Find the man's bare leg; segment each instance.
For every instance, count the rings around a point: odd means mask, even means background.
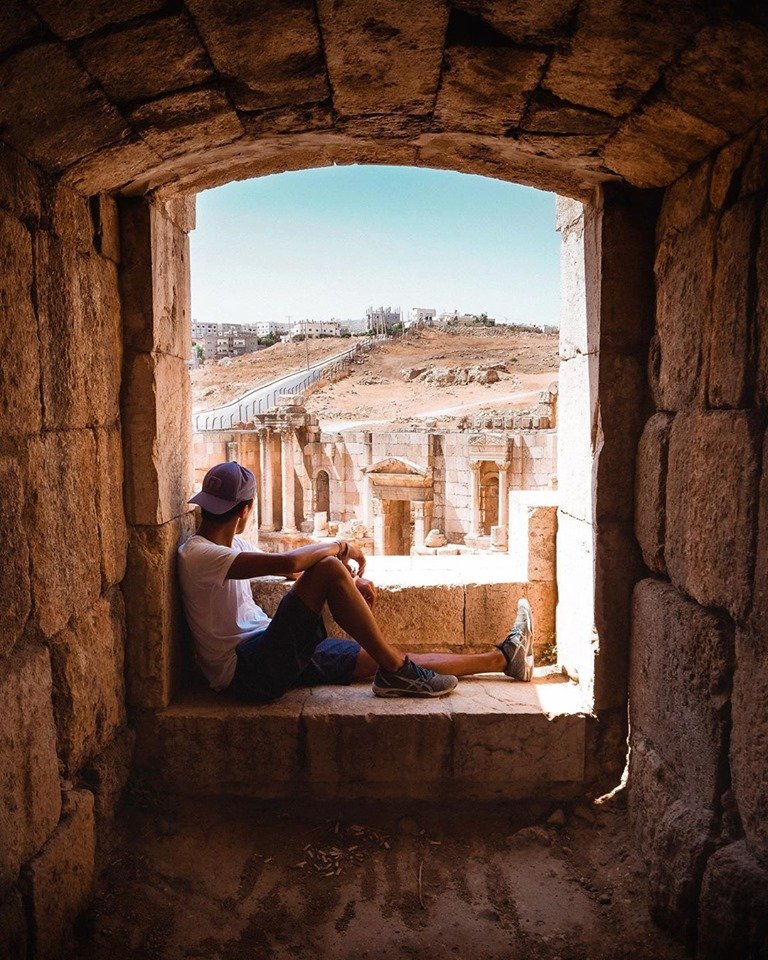
[[[495,649],[486,653],[472,654],[430,653],[408,653],[407,656],[415,663],[439,673],[452,675],[457,677],[489,672],[502,672],[506,664],[506,659],[499,649]],[[378,664],[363,648],[359,655],[353,675],[355,680],[369,679],[374,676]]]
[[[334,620],[362,646],[373,666],[370,676],[374,675],[377,664],[386,670],[396,671],[403,665],[405,658],[402,652],[385,640],[371,611],[355,585],[351,574],[337,558],[326,557],[304,572],[291,590],[311,609],[317,613],[322,611],[323,605],[327,602]]]

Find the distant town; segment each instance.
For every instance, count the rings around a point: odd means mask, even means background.
[[[438,314],[434,308],[414,307],[405,312],[400,308],[382,307],[369,307],[363,318],[344,320],[337,319],[293,321],[290,317],[283,321],[266,320],[248,324],[201,322],[193,319],[191,360],[193,364],[208,360],[217,360],[251,353],[282,341],[336,337],[341,338],[371,335],[391,335],[422,327],[493,327],[498,322],[484,314],[462,314],[457,311]],[[510,324],[521,329],[548,332],[556,328],[551,326]]]

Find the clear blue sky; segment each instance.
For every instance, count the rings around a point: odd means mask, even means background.
[[[418,306],[486,314],[499,320],[557,324],[559,316],[559,237],[554,228],[555,195],[483,177],[406,167],[340,166],[269,176],[231,184],[197,195],[197,229],[191,234],[192,302],[194,319],[212,322],[250,322],[263,319],[361,318],[369,305]]]

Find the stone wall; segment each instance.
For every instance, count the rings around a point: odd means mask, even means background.
[[[638,448],[635,528],[649,576],[635,588],[632,619],[630,809],[634,827],[649,865],[650,897],[653,914],[708,958],[762,956],[768,942],[768,795],[765,788],[768,765],[768,473],[764,438],[768,389],[768,126],[763,125],[700,164],[666,191],[658,222],[656,256],[657,312],[648,373],[655,412],[647,419]]]
[[[3,548],[0,586],[0,955],[57,958],[75,915],[88,903],[93,885],[97,846],[105,841],[114,805],[127,775],[132,745],[124,704],[125,608],[119,585],[125,572],[128,536],[123,506],[123,462],[120,408],[122,322],[117,283],[121,251],[115,202],[104,197],[83,198],[50,180],[8,148],[0,147],[0,425],[0,542]]]

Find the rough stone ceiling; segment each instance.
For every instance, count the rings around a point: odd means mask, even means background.
[[[431,166],[486,174],[584,198],[598,182],[619,178],[640,187],[665,186],[716,147],[749,128],[768,112],[768,5],[763,3],[675,0],[301,0],[3,0],[0,4],[0,137],[24,155],[86,193],[194,190],[254,175],[333,163],[372,162]]]

